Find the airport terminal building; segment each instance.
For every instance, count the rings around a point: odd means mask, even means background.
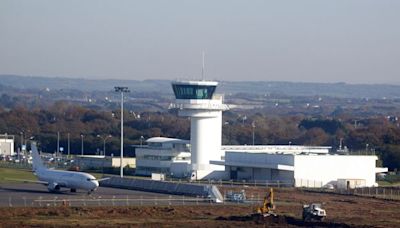
[[[233,180],[237,181],[273,183],[298,187],[322,187],[328,184],[338,185],[342,182],[352,187],[376,186],[376,173],[387,172],[387,168],[376,168],[377,155],[343,155],[330,152],[331,147],[302,146],[282,145],[260,146],[224,146],[220,147],[224,155],[221,160],[210,160],[210,164],[221,166],[221,169],[217,170],[218,176],[209,179]],[[159,137],[148,139],[149,145],[137,149],[137,174],[151,177],[151,173],[163,173],[169,176],[179,178],[190,178],[191,168],[191,162],[190,146],[187,140],[172,139]],[[177,150],[175,145],[178,144],[184,145],[185,150]],[[184,148],[180,146],[177,148]]]
[[[147,139],[147,147],[136,148],[137,162],[137,174],[150,176],[154,172],[176,177],[185,177],[194,180],[214,179],[219,180],[235,180],[252,182],[259,181],[288,183],[293,186],[321,187],[327,184],[332,184],[338,186],[343,184],[350,187],[376,186],[376,173],[387,172],[387,168],[376,168],[377,155],[346,155],[333,152],[330,147],[313,146],[279,145],[235,146],[221,145],[222,127],[222,111],[229,109],[228,105],[223,103],[223,96],[214,94],[218,83],[214,81],[206,81],[177,81],[171,83],[177,101],[169,107],[178,110],[178,116],[189,117],[191,121],[190,141],[160,137]]]

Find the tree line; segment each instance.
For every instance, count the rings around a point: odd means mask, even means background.
[[[384,116],[375,116],[367,118],[362,118],[355,116],[343,115],[332,117],[315,117],[302,115],[284,116],[273,115],[266,113],[243,113],[239,111],[226,111],[223,116],[222,126],[223,134],[222,138],[223,144],[240,145],[255,145],[277,144],[284,145],[289,144],[331,146],[335,149],[339,146],[340,141],[352,152],[363,150],[376,151],[385,166],[394,169],[400,168],[400,128],[397,119]],[[119,155],[120,147],[120,110],[98,110],[72,105],[67,102],[59,101],[47,108],[28,109],[21,106],[10,109],[0,108],[0,132],[16,136],[15,146],[19,147],[27,139],[32,136],[39,142],[43,151],[54,153],[57,149],[57,134],[60,133],[60,146],[64,148],[64,154],[67,150],[68,134],[70,139],[70,150],[72,154],[81,154],[82,138],[83,140],[85,154],[100,154],[103,149],[103,138],[109,135],[113,136],[106,139],[106,154]],[[127,155],[134,156],[134,146],[145,142],[142,140],[158,136],[190,139],[190,122],[188,118],[178,117],[176,111],[170,110],[165,112],[146,112],[136,113],[125,111],[124,116],[124,151]]]

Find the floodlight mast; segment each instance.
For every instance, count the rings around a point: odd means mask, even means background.
[[[124,93],[126,93],[130,92],[128,88],[129,87],[120,87],[116,86],[115,88],[114,86],[115,92],[120,92],[121,94],[121,144],[120,161],[120,177],[123,178],[123,109]]]

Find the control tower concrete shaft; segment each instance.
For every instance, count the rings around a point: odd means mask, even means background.
[[[191,164],[192,172],[191,179],[197,180],[211,178],[215,176],[217,171],[225,170],[223,166],[214,165],[210,164],[210,160],[221,160],[223,153],[221,150],[222,128],[222,111],[227,110],[228,106],[223,103],[223,97],[214,93],[219,82],[211,81],[176,81],[172,83],[173,90],[176,98],[176,103],[172,107],[178,109],[178,116],[190,117],[191,121],[190,139],[191,147]]]

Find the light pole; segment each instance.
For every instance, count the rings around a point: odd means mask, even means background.
[[[103,139],[103,155],[106,156],[106,146],[105,148],[106,139],[113,137],[110,135],[106,135],[108,136],[103,137],[99,135],[97,135],[97,137]]]
[[[22,132],[20,132],[21,138],[21,152],[22,150],[24,138],[24,133]]]
[[[227,139],[227,143],[229,146],[230,142],[230,137],[231,139],[229,128],[230,130],[229,125],[230,124],[229,121],[225,121],[224,124],[226,126],[227,132],[227,137],[226,135]]]
[[[141,136],[140,139],[140,146],[142,146],[142,141],[144,140],[144,136]]]
[[[116,92],[120,92],[121,94],[121,144],[120,161],[120,175],[122,179],[123,177],[123,107],[124,93],[130,92],[128,88],[129,87],[114,87],[115,91]]]
[[[23,140],[24,142],[23,135],[25,133],[21,132],[20,131],[21,137],[21,148],[18,154],[18,158],[20,161],[20,153],[23,153]]]
[[[68,148],[68,159],[70,156],[70,133],[67,134]]]
[[[84,135],[83,134],[79,135],[81,136],[81,154],[83,157],[84,153],[84,148],[83,145],[84,147],[83,140]]]
[[[4,135],[4,145],[5,145],[4,149],[4,153],[6,153],[7,149],[6,145],[7,147],[7,141],[8,135],[6,132]],[[11,150],[10,153],[11,155]]]
[[[253,120],[252,125],[252,141],[254,147],[255,144],[255,123]]]
[[[60,156],[59,155],[59,146],[60,134],[58,130],[57,135],[57,148],[56,157]]]

